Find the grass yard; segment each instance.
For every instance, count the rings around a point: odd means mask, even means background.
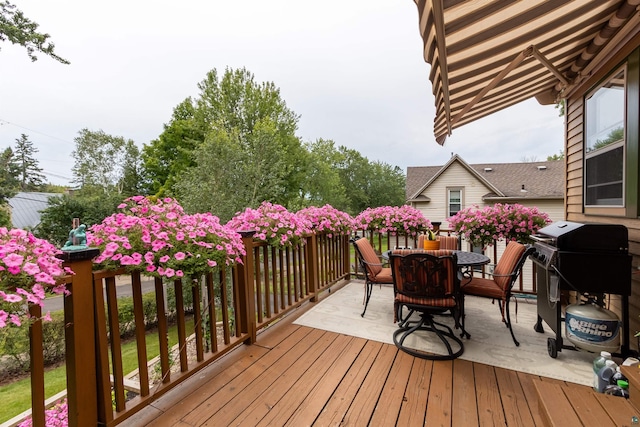
[[[0,387],[0,421],[2,423],[23,412],[31,407],[30,382],[30,377],[24,378]],[[63,363],[61,366],[52,368],[45,372],[45,393],[48,399],[66,388],[66,367]],[[137,350],[135,340],[130,340],[122,345],[122,353],[124,372],[130,372],[137,369]],[[147,354],[149,360],[159,355],[159,343],[156,335],[152,331],[147,334],[151,339],[146,340]],[[169,328],[169,345],[172,346],[178,342],[177,326],[174,325]],[[188,319],[186,325],[186,331],[193,331],[193,319]]]

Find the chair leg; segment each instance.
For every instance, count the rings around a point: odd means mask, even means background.
[[[460,327],[461,329],[460,337],[470,339],[470,334],[466,331],[465,326],[465,322],[464,299],[464,294],[459,299],[459,307],[453,314],[456,328]]]
[[[364,309],[360,317],[364,317],[372,291],[373,283],[369,282],[365,282],[365,292]]]
[[[395,345],[402,351],[415,357],[432,360],[449,360],[457,358],[463,353],[464,349],[462,341],[457,337],[449,326],[435,321],[432,315],[423,313],[420,320],[413,326],[409,326],[409,322],[405,322],[404,325],[395,331],[393,337]],[[408,336],[418,330],[422,330],[435,333],[443,343],[447,349],[447,354],[443,355],[429,353],[417,350],[404,346],[403,343]],[[455,342],[459,348],[457,351],[454,351],[449,340]],[[445,329],[443,330],[438,328],[437,325]]]
[[[512,338],[516,346],[519,346],[520,344],[517,340],[515,336],[513,331],[511,322],[510,317],[509,302],[510,298],[508,298],[505,304],[506,318],[507,327],[509,328]]]

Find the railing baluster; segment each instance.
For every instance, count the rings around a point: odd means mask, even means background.
[[[45,401],[44,368],[43,337],[42,314],[41,307],[36,304],[29,304],[28,308],[30,316],[36,320],[31,323],[29,327],[30,351],[31,398],[32,420],[33,427],[45,427]]]
[[[125,409],[125,400],[124,375],[122,363],[121,346],[118,313],[118,306],[116,290],[116,282],[114,276],[105,278],[105,283],[107,299],[109,334],[110,342],[113,384],[113,389],[115,401],[116,411],[121,411]]]
[[[192,296],[194,315],[194,328],[196,352],[196,359],[199,363],[204,359],[203,348],[203,329],[201,309],[200,290],[200,280],[192,282]]]
[[[186,372],[188,369],[188,364],[186,348],[186,324],[182,280],[174,280],[174,285],[176,301],[176,312],[178,336],[178,344],[181,372]]]
[[[158,329],[159,351],[160,362],[162,379],[162,383],[169,383],[171,379],[169,359],[168,332],[168,326],[164,296],[164,286],[161,278],[155,277],[154,281],[158,322]]]
[[[146,328],[144,315],[142,289],[141,277],[139,272],[132,272],[131,277],[132,295],[134,307],[135,329],[136,342],[137,346],[138,372],[140,388],[140,393],[143,397],[149,395],[149,379],[147,365],[146,336]]]

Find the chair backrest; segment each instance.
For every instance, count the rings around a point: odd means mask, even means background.
[[[506,248],[495,267],[494,273],[494,279],[501,289],[506,290],[510,288],[513,284],[528,255],[533,251],[532,247],[527,248],[526,246],[518,242],[512,241],[507,244]]]
[[[416,251],[407,255],[391,254],[390,259],[395,292],[411,298],[447,298],[458,294],[460,284],[457,273],[457,258],[455,254],[444,256],[435,256],[423,251]],[[432,300],[430,303],[438,304]]]
[[[447,249],[430,250],[418,249],[394,249],[391,254],[399,255],[420,254],[427,254],[438,257],[443,256],[449,256],[453,254],[453,250]]]
[[[436,240],[440,241],[440,249],[458,250],[461,248],[460,243],[458,236],[437,235]],[[424,235],[419,235],[418,237],[417,248],[419,249],[424,247],[424,239],[427,237]]]
[[[436,237],[440,242],[440,249],[459,250],[460,248],[460,242],[458,236],[448,236],[440,235]]]
[[[363,237],[357,239],[353,241],[354,246],[360,259],[365,261],[363,266],[371,275],[375,277],[382,270],[382,266],[379,258],[368,239]]]

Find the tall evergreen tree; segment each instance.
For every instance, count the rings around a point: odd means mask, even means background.
[[[15,162],[18,168],[18,177],[21,191],[34,191],[39,189],[45,182],[45,178],[42,173],[42,169],[38,166],[38,161],[34,155],[39,151],[28,138],[27,134],[21,134],[21,137],[16,139],[16,146],[14,152]]]

